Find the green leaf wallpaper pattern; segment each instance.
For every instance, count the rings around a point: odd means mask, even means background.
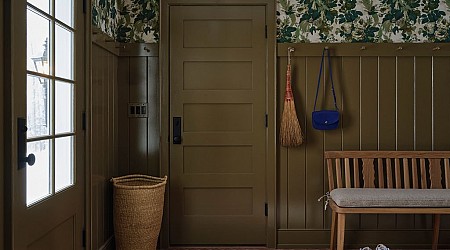
[[[100,29],[118,42],[134,42],[157,43],[159,39],[159,0],[93,0],[92,5],[92,24]]]
[[[277,0],[277,42],[282,43],[319,43],[323,42],[336,43],[361,42],[378,43],[395,43],[450,42],[450,0]],[[157,43],[159,39],[159,0],[93,0],[92,12],[93,16],[92,24],[120,42],[136,42]]]
[[[323,42],[334,43],[363,42],[386,43],[405,43],[450,42],[450,0],[277,0],[277,40],[281,43],[319,43]]]

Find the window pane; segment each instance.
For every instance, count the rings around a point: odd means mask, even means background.
[[[73,152],[74,154],[73,147],[74,149],[73,140],[73,136],[68,137],[57,138],[55,144],[55,188],[56,192],[61,190],[74,184],[74,170],[73,165],[74,161]]]
[[[50,95],[51,83],[50,79],[28,75],[27,78],[27,128],[28,126],[27,137],[29,138],[41,136],[49,135],[50,131],[50,122],[51,118],[50,107]]]
[[[55,66],[56,76],[59,77],[73,80],[73,32],[70,31],[56,24],[55,37],[56,41],[55,50],[55,61],[56,59]]]
[[[73,10],[73,1],[71,0],[56,0],[55,2],[56,16],[57,19],[70,26],[73,27],[73,14],[72,16]]]
[[[36,158],[36,163],[32,166],[27,166],[26,172],[27,174],[27,205],[30,205],[42,199],[51,195],[51,170],[50,140],[43,140],[39,141],[27,143],[27,154],[33,153]]]
[[[56,120],[55,125],[55,130],[56,134],[61,133],[74,132],[73,125],[74,110],[73,108],[74,100],[73,96],[74,88],[73,84],[57,81],[55,87],[55,92],[56,90],[55,97],[56,101],[55,106],[55,116]]]
[[[27,2],[33,5],[43,11],[47,13],[49,13],[50,7],[50,1],[48,0],[28,0]]]
[[[27,12],[27,70],[41,73],[45,74],[49,74],[49,60],[50,56],[49,51],[49,47],[50,21],[38,14],[28,9]]]

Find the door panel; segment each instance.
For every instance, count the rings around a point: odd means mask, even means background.
[[[266,129],[265,124],[266,102],[266,67],[265,6],[170,6],[170,92],[171,102],[170,109],[171,117],[181,117],[181,144],[172,144],[170,150],[170,244],[266,244],[266,219],[264,210],[265,198],[265,171]]]
[[[13,249],[82,249],[82,234],[84,222],[84,134],[81,121],[82,112],[85,108],[84,103],[84,16],[82,12],[82,1],[66,0],[62,6],[60,0],[16,0],[11,2],[11,46],[12,101],[13,139],[24,134],[25,140],[14,139],[11,146],[13,151],[12,178],[13,187],[12,192],[13,199],[12,214]],[[18,148],[21,143],[25,143],[26,155],[34,154],[36,163],[19,164]],[[19,121],[26,120],[26,128],[19,128]]]

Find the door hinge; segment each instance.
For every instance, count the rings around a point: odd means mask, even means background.
[[[265,26],[265,38],[269,37],[268,36],[268,28],[266,24]]]
[[[265,114],[265,126],[267,129],[268,125],[268,114]]]
[[[267,218],[268,214],[268,203],[265,203],[265,215]]]
[[[85,130],[86,130],[86,121],[87,123],[86,118],[86,112],[83,112],[82,115],[82,129]]]
[[[85,248],[86,248],[86,230],[87,229],[83,228],[82,233],[82,247]]]

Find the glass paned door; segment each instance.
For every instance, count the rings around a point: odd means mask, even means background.
[[[71,187],[75,184],[75,145],[76,141],[75,114],[76,101],[75,96],[77,84],[75,77],[75,64],[74,60],[76,28],[74,24],[74,11],[73,0],[27,0],[27,56],[26,60],[27,66],[27,154],[33,153],[36,157],[36,164],[27,167],[26,178],[26,204],[30,206]]]

